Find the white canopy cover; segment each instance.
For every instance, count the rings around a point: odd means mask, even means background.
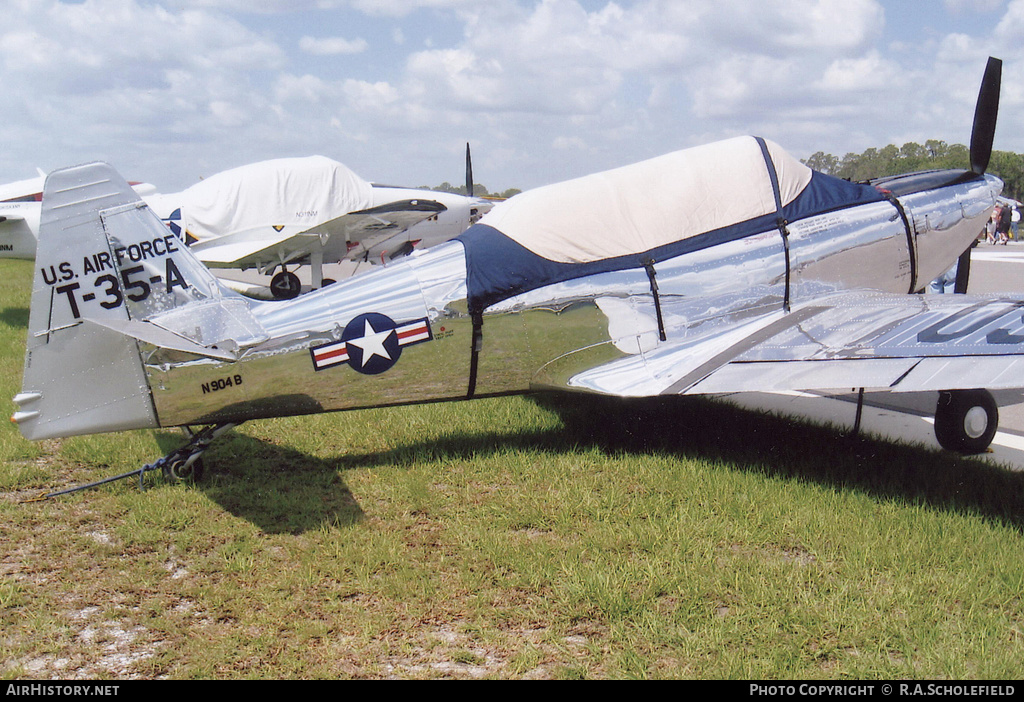
[[[163,196],[165,206],[180,207],[183,228],[200,240],[271,227],[284,228],[298,227],[305,229],[351,212],[373,207],[372,186],[341,163],[322,156],[265,161],[225,171],[205,179],[175,195]]]
[[[536,254],[553,261],[565,263],[585,263],[637,253],[775,212],[776,206],[770,171],[755,137],[740,137],[676,152],[628,166],[528,191],[494,207],[480,222],[498,230]],[[793,201],[809,183],[813,172],[774,143],[765,140],[776,171],[783,207]]]

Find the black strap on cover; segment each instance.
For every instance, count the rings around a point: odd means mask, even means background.
[[[788,223],[782,215],[782,205],[780,187],[776,170],[765,140],[761,137],[754,137],[760,147],[771,181],[775,202],[777,218],[777,225],[783,241],[785,260],[785,279],[784,308],[785,312],[790,312],[791,264]]]
[[[471,353],[469,379],[467,394],[467,399],[471,399],[474,397],[477,380],[479,357],[482,346],[482,324],[483,322],[482,311],[471,311],[470,313],[472,324]]]
[[[911,270],[911,281],[908,293],[913,293],[917,292],[917,252],[915,243],[914,233],[904,208],[899,200],[892,192],[882,189],[878,189],[894,207],[897,211],[903,223],[905,232],[907,238],[908,252]]]
[[[660,300],[659,291],[656,279],[656,273],[654,267],[654,260],[651,258],[645,258],[642,262],[647,273],[649,280],[654,302],[659,332],[659,337],[661,341],[666,341],[666,336]]]

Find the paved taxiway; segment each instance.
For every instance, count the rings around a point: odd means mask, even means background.
[[[866,395],[860,431],[884,437],[938,447],[933,430],[933,417],[937,393],[906,394],[874,393]],[[723,398],[743,407],[799,416],[852,429],[856,415],[856,395],[828,396],[812,393],[791,392],[787,393],[736,393]],[[981,244],[973,251],[969,292],[1024,292],[1024,241],[1001,246]],[[992,446],[992,451],[983,457],[1024,471],[1024,390],[994,393],[1000,408],[1000,427]],[[223,271],[221,276],[254,285],[266,286],[270,278],[249,272]],[[342,279],[352,274],[352,264],[325,266],[324,275]],[[309,286],[309,267],[305,266],[296,271],[304,285]]]

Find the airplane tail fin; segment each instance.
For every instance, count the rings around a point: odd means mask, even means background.
[[[18,409],[12,417],[26,438],[37,439],[159,426],[140,349],[141,343],[230,360],[233,353],[202,339],[203,321],[184,319],[196,309],[191,303],[206,303],[205,307],[220,307],[223,290],[217,280],[156,217],[113,167],[98,163],[56,171],[47,178],[44,192],[32,295],[22,392],[14,399]]]

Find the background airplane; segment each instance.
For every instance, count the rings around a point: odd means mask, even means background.
[[[175,235],[184,240],[209,268],[252,270],[274,275],[269,288],[274,299],[290,299],[302,291],[298,277],[287,266],[311,265],[313,289],[334,281],[323,278],[323,265],[343,261],[385,263],[411,253],[415,247],[426,248],[458,236],[494,205],[492,201],[472,197],[472,175],[469,148],[467,144],[467,196],[428,190],[377,185],[367,182],[340,163],[322,156],[264,161],[218,173],[178,193],[158,194],[151,184],[138,184],[134,186]],[[0,197],[8,193],[15,201],[0,203],[0,257],[34,258],[44,177],[39,177],[0,188]]]
[[[310,264],[313,289],[334,281],[323,279],[323,264],[343,262],[385,263],[413,252],[415,247],[426,248],[458,236],[494,204],[486,200],[436,191],[378,185],[367,182],[339,162],[321,156],[264,161],[226,171],[206,179],[181,192],[147,199],[150,205],[172,230],[184,237],[198,258],[211,268],[254,269],[273,276],[269,289],[276,299],[290,299],[300,294],[299,278],[286,267]]]

